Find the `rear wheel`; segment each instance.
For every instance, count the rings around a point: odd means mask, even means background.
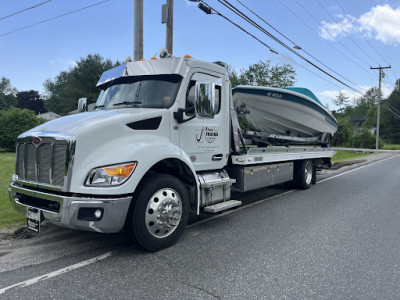
[[[313,172],[313,168],[314,168],[312,160],[303,160],[295,163],[294,178],[297,188],[304,190],[309,189],[311,186],[313,180],[313,176],[315,176],[315,172]]]
[[[141,248],[151,251],[158,251],[168,247],[175,243],[181,235],[187,222],[189,214],[189,194],[186,188],[181,181],[171,175],[157,174],[156,177],[147,177],[139,188],[136,199],[134,198],[133,208],[130,211],[127,222],[128,232]]]

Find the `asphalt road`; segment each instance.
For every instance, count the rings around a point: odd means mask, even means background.
[[[400,155],[379,154],[373,160],[335,170],[322,172],[319,183],[306,191],[295,191],[286,186],[280,186],[274,189],[262,190],[240,196],[248,204],[244,207],[225,214],[195,222],[187,227],[183,236],[176,245],[156,253],[146,253],[127,243],[122,234],[106,235],[74,231],[47,225],[42,235],[23,240],[24,234],[10,236],[0,242],[0,299],[215,299],[398,299],[400,294]]]

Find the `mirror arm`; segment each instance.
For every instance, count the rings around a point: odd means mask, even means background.
[[[185,109],[179,108],[178,111],[174,112],[174,117],[177,121],[177,122],[181,124],[189,121],[195,118],[197,116],[193,116],[187,119],[184,119],[183,117],[183,113],[193,112],[194,111],[194,107],[190,107],[192,108]]]

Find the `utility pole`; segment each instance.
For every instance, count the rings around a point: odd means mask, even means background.
[[[167,0],[167,7],[168,11],[167,15],[166,32],[166,50],[167,48],[169,54],[172,55],[173,53],[173,0]]]
[[[137,61],[143,58],[143,0],[134,0],[134,61]]]
[[[391,68],[391,66],[385,67],[379,67],[381,66],[373,68],[372,66],[370,69],[378,69],[379,71],[379,88],[378,95],[377,114],[377,119],[376,138],[376,149],[379,149],[379,139],[380,121],[380,114],[381,96],[381,83],[382,75],[384,75],[382,69],[387,69]]]

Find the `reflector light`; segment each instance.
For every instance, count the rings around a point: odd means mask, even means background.
[[[104,168],[104,169],[108,175],[118,177],[128,177],[133,170],[136,166],[136,163],[132,163],[132,164],[116,166]]]
[[[186,54],[184,57],[184,58],[189,59],[187,58],[191,58],[191,56]]]
[[[151,57],[151,60],[157,60],[157,58],[155,57]]]

